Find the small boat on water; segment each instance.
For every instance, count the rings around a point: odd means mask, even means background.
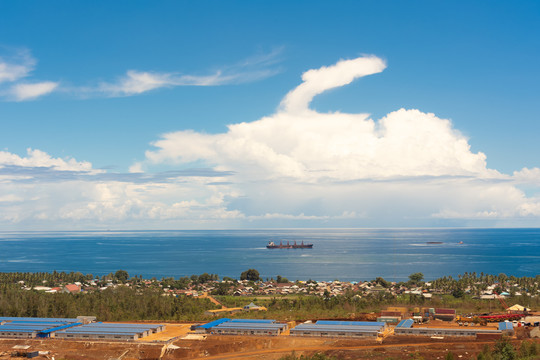
[[[431,244],[429,245],[434,244],[443,244],[443,242],[437,241],[429,241],[427,242],[425,243],[427,244]]]
[[[311,249],[313,246],[313,244],[305,244],[302,240],[301,244],[297,244],[295,240],[293,244],[288,243],[290,242],[288,240],[286,244],[285,243],[284,245],[282,241],[280,241],[279,245],[274,243],[273,241],[270,241],[266,247],[268,248],[266,249]]]

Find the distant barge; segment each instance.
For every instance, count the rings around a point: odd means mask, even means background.
[[[280,240],[280,244],[278,245],[271,241],[270,241],[266,247],[268,248],[266,249],[311,249],[313,246],[313,244],[305,244],[302,240],[301,244],[297,244],[295,240],[293,244],[288,243],[290,242],[288,240],[286,244],[283,244]]]

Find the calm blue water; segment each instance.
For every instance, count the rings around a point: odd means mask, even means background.
[[[370,280],[380,276],[388,280],[406,280],[411,273],[422,272],[427,280],[449,275],[456,276],[465,272],[533,276],[540,274],[540,229],[330,229],[312,230],[172,231],[98,232],[0,232],[0,272],[26,272],[77,271],[99,275],[104,275],[122,268],[132,275],[141,275],[146,278],[177,277],[208,272],[238,278],[241,272],[251,268],[256,268],[264,279],[281,275],[293,280],[335,280],[349,281]],[[271,250],[265,248],[267,241],[313,242],[313,249]],[[440,241],[444,244],[428,245],[427,241]]]

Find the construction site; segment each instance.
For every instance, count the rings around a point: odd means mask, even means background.
[[[504,314],[464,316],[456,314],[455,310],[446,308],[423,308],[389,307],[377,313],[359,314],[353,319],[285,321],[262,319],[220,318],[203,324],[189,323],[103,323],[92,317],[83,316],[71,319],[33,318],[0,318],[0,359],[19,357],[39,358],[98,359],[278,359],[294,351],[297,355],[321,352],[342,359],[375,358],[407,358],[414,354],[420,354],[425,359],[440,359],[449,349],[466,359],[473,358],[486,344],[491,346],[503,336],[516,344],[526,339],[538,342],[540,314],[528,310],[509,307]],[[248,306],[242,314],[250,314]]]

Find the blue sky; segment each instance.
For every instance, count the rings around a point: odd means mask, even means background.
[[[540,226],[539,174],[540,92],[540,4],[535,1],[410,1],[299,1],[295,2],[203,1],[28,2],[6,1],[0,2],[0,177],[0,229],[175,228],[446,226]],[[308,88],[310,108],[291,112],[282,107],[287,95],[301,84]],[[322,69],[314,81],[302,81],[302,73]],[[329,86],[324,68],[333,81],[344,80]]]

